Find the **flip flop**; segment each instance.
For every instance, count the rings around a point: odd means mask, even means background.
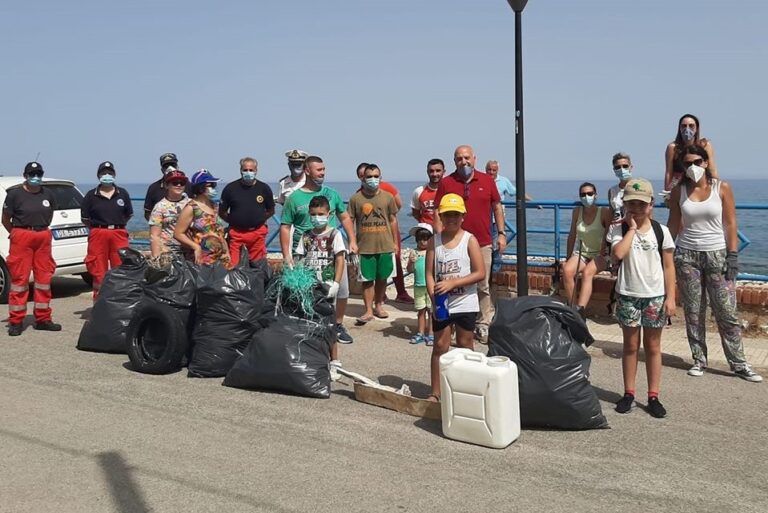
[[[365,324],[369,322],[374,320],[374,316],[361,316],[356,319],[357,324]]]
[[[380,319],[385,319],[389,317],[389,314],[385,311],[377,309],[378,310],[374,310],[374,316]]]

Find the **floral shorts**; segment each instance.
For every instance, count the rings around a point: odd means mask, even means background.
[[[629,327],[663,328],[668,320],[663,308],[665,296],[645,298],[627,296],[619,294],[617,299],[616,306],[615,315],[620,325]]]

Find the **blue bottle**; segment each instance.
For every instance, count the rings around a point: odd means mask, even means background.
[[[448,319],[449,315],[448,305],[448,301],[449,293],[444,293],[442,294],[435,294],[435,319],[439,321],[444,321]]]

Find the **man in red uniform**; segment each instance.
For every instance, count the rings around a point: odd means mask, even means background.
[[[423,223],[432,224],[434,219],[434,213],[436,206],[435,199],[437,192],[438,186],[444,174],[445,170],[444,162],[440,159],[435,158],[430,160],[427,165],[427,173],[429,180],[426,184],[418,187],[413,191],[410,204],[412,215],[419,223]]]
[[[266,249],[265,240],[268,233],[267,221],[274,215],[275,206],[273,193],[269,185],[256,179],[258,162],[253,158],[246,157],[240,160],[240,179],[228,184],[223,190],[219,207],[219,214],[221,218],[229,223],[229,250],[231,261],[233,267],[239,263],[241,246],[247,247],[249,261],[266,258]]]
[[[397,237],[396,243],[397,247],[395,257],[396,275],[393,280],[396,288],[397,295],[395,301],[407,304],[413,304],[414,300],[408,293],[404,283],[404,276],[401,257],[401,247],[400,237]],[[402,200],[398,190],[395,186],[388,182],[381,180],[379,183],[379,189],[389,193],[393,196],[398,212],[402,207]],[[364,162],[358,165],[356,172],[358,179],[363,183],[365,170],[371,164]],[[396,233],[400,233],[398,224],[396,217],[394,227]],[[358,191],[363,191],[362,185]]]
[[[504,226],[504,212],[496,185],[490,176],[475,169],[476,157],[472,148],[466,144],[455,149],[454,160],[457,170],[440,181],[435,200],[438,205],[444,195],[450,193],[458,194],[464,199],[467,211],[461,227],[476,237],[481,248],[486,274],[485,280],[477,284],[478,296],[480,304],[480,313],[476,329],[476,337],[483,342],[487,342],[488,326],[493,316],[494,309],[490,294],[489,280],[491,271],[492,240],[491,227],[491,213],[497,226]],[[506,246],[506,234],[500,230],[497,240],[499,251],[503,253]],[[442,232],[442,227],[439,216],[435,216],[434,225],[435,234]]]
[[[23,330],[23,321],[26,315],[29,286],[30,271],[34,273],[34,302],[35,330],[60,331],[61,325],[52,322],[51,297],[51,280],[57,264],[53,261],[50,225],[56,205],[53,193],[42,186],[43,169],[41,164],[32,161],[25,166],[24,173],[25,183],[8,191],[3,207],[2,224],[10,234],[10,248],[7,264],[11,279],[11,288],[9,296],[9,319],[8,332],[10,336],[19,336]]]
[[[123,188],[115,186],[116,169],[110,161],[105,161],[98,166],[97,173],[99,185],[95,188],[87,192],[81,207],[81,218],[83,223],[89,226],[88,249],[85,261],[86,267],[93,279],[93,300],[96,300],[105,275],[110,268],[114,268],[122,264],[117,250],[129,246],[126,226],[133,214],[133,210],[129,193]]]

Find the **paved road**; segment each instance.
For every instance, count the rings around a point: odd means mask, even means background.
[[[75,279],[57,281],[55,307],[56,318],[66,326],[61,335],[28,330],[19,338],[0,337],[0,512],[287,512],[291,511],[498,512],[657,512],[765,512],[768,508],[768,389],[719,372],[692,379],[676,366],[665,367],[662,398],[671,415],[657,421],[638,408],[628,415],[617,415],[610,407],[621,387],[620,362],[610,350],[594,349],[593,381],[612,429],[584,432],[524,430],[520,439],[506,450],[492,450],[443,439],[438,424],[355,402],[349,385],[337,385],[330,401],[237,390],[221,386],[221,380],[188,379],[183,372],[168,376],[145,376],[125,369],[126,356],[78,352],[74,347],[89,301],[87,292]],[[416,394],[425,393],[428,380],[428,350],[400,339],[412,315],[392,310],[393,323],[351,329],[357,342],[342,347],[344,366],[393,384],[406,378]]]

